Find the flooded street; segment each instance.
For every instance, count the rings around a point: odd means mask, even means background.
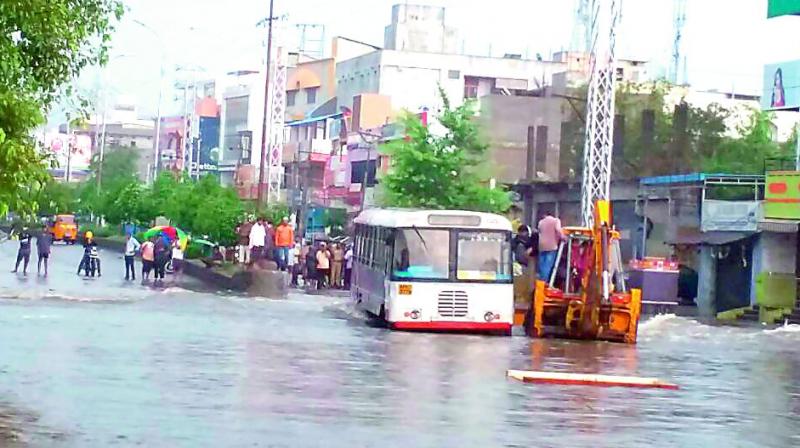
[[[120,255],[103,252],[104,277],[88,281],[74,275],[81,249],[55,247],[49,280],[36,279],[35,267],[26,279],[4,272],[0,279],[0,425],[16,425],[22,446],[365,447],[531,447],[536,446],[781,447],[800,446],[800,328],[788,327],[776,329],[719,327],[673,316],[661,316],[641,323],[639,346],[497,337],[399,333],[373,327],[349,310],[346,299],[296,294],[285,300],[253,299],[186,286],[156,290],[124,282]],[[506,369],[521,369],[654,376],[680,384],[680,391],[528,385],[505,379]],[[0,245],[0,259],[9,271],[16,247],[8,243]]]

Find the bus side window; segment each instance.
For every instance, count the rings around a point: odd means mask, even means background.
[[[364,234],[365,226],[362,224],[360,224],[357,229],[356,260],[360,264],[364,264],[364,239],[365,235]]]
[[[360,231],[361,225],[356,223],[355,227],[353,247],[354,251],[353,258],[355,262],[359,262],[360,250]]]
[[[378,236],[375,240],[375,246],[378,250],[378,254],[377,259],[375,265],[375,269],[382,271],[386,265],[386,249],[384,241],[386,240],[386,229],[382,227],[378,229]]]
[[[374,236],[376,229],[375,227],[367,227],[367,245],[368,247],[366,252],[368,264],[370,268],[374,268],[374,261],[375,257],[374,244],[375,237]]]
[[[392,272],[393,257],[394,235],[394,230],[387,229],[383,243],[385,252],[385,256],[384,271],[387,276],[390,276]]]

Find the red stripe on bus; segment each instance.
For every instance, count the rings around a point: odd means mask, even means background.
[[[426,322],[390,322],[390,328],[400,330],[438,330],[461,331],[510,331],[512,327],[512,323],[498,322],[491,322],[487,323],[477,322],[462,322],[440,321],[428,321]]]

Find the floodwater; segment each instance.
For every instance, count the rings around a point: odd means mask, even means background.
[[[635,447],[800,447],[800,326],[771,329],[710,326],[687,318],[661,316],[642,322],[638,346],[600,343],[456,335],[398,333],[371,326],[349,308],[346,299],[296,294],[285,300],[254,299],[199,289],[191,282],[159,291],[122,281],[122,261],[117,254],[103,253],[104,277],[86,281],[75,275],[80,249],[56,247],[50,279],[1,273],[0,279],[0,446],[295,447]],[[522,384],[505,378],[506,369],[520,369],[653,376],[679,383],[680,391]],[[0,262],[11,264],[16,247],[9,243],[0,245]]]

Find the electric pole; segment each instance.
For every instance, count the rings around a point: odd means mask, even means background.
[[[257,199],[259,209],[264,201],[264,192],[266,181],[266,165],[268,161],[267,152],[268,147],[267,142],[268,138],[267,125],[269,118],[270,97],[269,93],[270,87],[270,83],[272,52],[273,27],[274,15],[274,0],[270,0],[268,23],[268,31],[265,80],[264,97],[264,114],[262,124],[262,135],[260,159],[258,189]]]

